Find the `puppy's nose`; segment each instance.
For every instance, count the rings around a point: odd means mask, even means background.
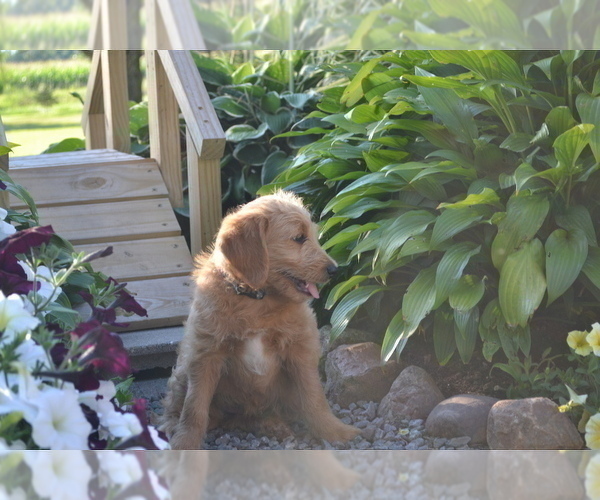
[[[337,265],[331,264],[326,268],[327,274],[328,272],[329,277],[331,277],[336,274],[336,273],[338,269]]]

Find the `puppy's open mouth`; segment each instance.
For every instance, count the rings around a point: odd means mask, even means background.
[[[295,277],[293,275],[283,272],[285,273],[281,273],[288,278],[295,285],[297,290],[302,293],[308,296],[311,296],[317,300],[320,296],[318,290],[315,283],[310,283]]]

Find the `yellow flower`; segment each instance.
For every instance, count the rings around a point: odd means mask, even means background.
[[[585,428],[586,434],[585,432],[586,445],[591,449],[600,449],[600,413],[598,413],[589,418]]]
[[[576,354],[583,356],[589,355],[592,351],[592,347],[588,343],[587,339],[588,333],[584,331],[572,331],[568,334],[567,341],[568,345],[574,350]]]
[[[591,459],[588,464],[586,468],[585,475],[585,487],[587,495],[590,499],[595,500],[600,500],[600,454],[595,454]]]
[[[586,336],[586,340],[589,345],[593,350],[593,351],[596,356],[600,356],[600,323],[594,323],[592,326],[592,331]]]

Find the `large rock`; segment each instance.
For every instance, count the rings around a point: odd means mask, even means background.
[[[518,400],[503,400],[496,403],[489,412],[487,430],[487,439],[490,449],[537,450],[581,449],[583,445],[583,440],[576,427],[565,414],[560,412],[556,404],[547,398],[538,397]]]
[[[487,439],[487,423],[489,412],[498,399],[480,395],[457,395],[440,402],[431,412],[427,418],[425,425],[428,432],[431,436],[449,438],[467,436],[471,438],[470,444],[485,444]]]
[[[331,325],[326,325],[319,329],[321,345],[321,351],[323,355],[325,355],[340,346],[367,342],[377,342],[381,336],[379,332],[362,330],[351,328],[346,328],[337,338],[332,341],[330,339]]]
[[[402,419],[426,419],[435,406],[445,398],[432,378],[424,369],[414,366],[410,366],[403,370],[393,383],[388,394],[382,400],[378,409],[378,416],[398,425]]]
[[[486,456],[487,450],[473,450],[466,453],[460,450],[433,450],[426,453],[426,459],[424,471],[425,481],[429,484],[450,486],[453,485],[468,485],[468,490],[471,497],[478,498],[484,498],[486,490],[487,464]]]
[[[351,403],[359,401],[379,401],[385,396],[401,368],[395,361],[390,361],[382,365],[381,360],[381,346],[371,342],[340,346],[328,354],[325,367],[326,375],[326,393],[329,398],[343,407],[347,407]]]
[[[576,468],[571,462],[566,454],[556,451],[522,451],[513,453],[504,451],[486,452],[487,460],[487,491],[489,500],[531,500],[535,499],[552,500],[572,499],[576,500],[585,498],[585,493],[582,482],[578,475]]]

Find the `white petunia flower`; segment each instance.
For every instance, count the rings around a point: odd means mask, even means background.
[[[585,487],[588,498],[592,500],[596,500],[600,499],[600,454],[595,454],[590,460],[586,468],[585,475]]]
[[[27,500],[27,496],[24,490],[20,487],[13,489],[9,492],[4,485],[0,485],[0,499],[5,500]]]
[[[9,223],[4,221],[8,213],[4,208],[0,208],[0,241],[10,236],[16,232],[16,228]]]
[[[158,430],[154,427],[149,425],[148,429],[151,436],[152,440],[159,450],[171,449],[170,448],[170,446],[168,442],[162,439],[159,435]]]
[[[33,370],[38,363],[46,367],[49,367],[49,363],[47,355],[44,349],[38,344],[29,337],[28,335],[21,344],[16,348],[15,352],[19,357],[19,361],[25,365],[29,370]]]
[[[29,372],[22,363],[13,363],[13,365],[18,371],[18,375],[13,373],[0,375],[0,414],[8,414],[16,412],[21,413],[25,420],[31,423],[37,415],[38,410],[34,402],[37,398],[39,394],[38,383]],[[16,387],[16,393],[12,390]]]
[[[92,477],[92,470],[88,464],[82,451],[37,451],[26,453],[25,458],[32,472],[32,487],[41,498],[50,498],[54,500],[78,500],[89,498],[88,491],[89,482]]]
[[[55,450],[79,450],[88,448],[88,437],[92,430],[90,423],[86,420],[78,401],[78,392],[71,387],[60,389],[46,386],[45,390],[41,392],[35,403],[38,408],[38,413],[31,423],[32,427],[32,438],[40,447]]]
[[[155,494],[160,500],[167,500],[171,499],[170,493],[165,487],[160,484],[157,474],[153,470],[149,469],[148,471],[148,475]]]
[[[137,416],[132,413],[121,413],[114,410],[111,412],[100,416],[100,424],[109,432],[111,436],[118,438],[126,439],[133,436],[139,435],[144,430]]]
[[[115,410],[111,402],[110,401],[116,396],[116,387],[112,381],[101,380],[98,389],[89,391],[81,392],[79,395],[79,402],[84,404],[97,413],[108,413]]]
[[[25,305],[21,297],[17,294],[13,294],[7,297],[0,290],[0,332],[3,332],[1,342],[9,342],[13,340],[16,335],[35,329],[40,323],[39,319],[34,317],[31,313],[26,310]]]
[[[107,450],[97,454],[101,470],[107,475],[111,484],[117,484],[123,486],[129,486],[140,481],[143,477],[143,473],[138,458],[132,453],[123,453]]]
[[[35,272],[26,262],[18,261],[19,264],[26,274],[28,281],[40,283],[40,285],[38,290],[34,292],[38,297],[42,299],[41,302],[54,302],[62,292],[62,288],[54,286],[52,274],[49,268],[45,266],[38,266]],[[38,298],[38,303],[40,302]]]

